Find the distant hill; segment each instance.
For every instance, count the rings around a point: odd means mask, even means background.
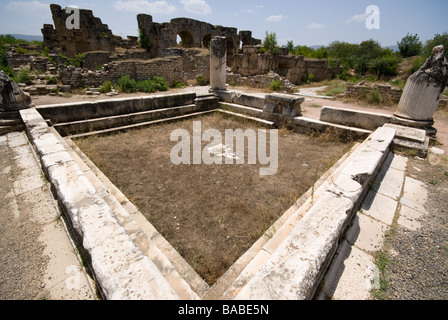
[[[17,39],[21,39],[27,41],[43,41],[43,36],[26,35],[18,34],[9,34],[12,36]]]

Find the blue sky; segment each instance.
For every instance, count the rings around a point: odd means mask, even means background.
[[[292,39],[295,45],[327,45],[335,40],[359,43],[364,40],[373,39],[378,41],[384,46],[394,45],[408,33],[419,35],[422,42],[431,39],[437,33],[448,32],[448,0],[436,0],[421,1],[413,0],[342,0],[338,1],[324,0],[308,1],[272,0],[125,0],[99,1],[73,0],[65,1],[25,0],[19,1],[8,0],[0,2],[0,34],[16,34],[41,35],[40,30],[45,23],[53,24],[49,7],[49,3],[56,3],[64,7],[74,5],[80,8],[93,10],[95,16],[100,17],[103,23],[108,24],[114,34],[124,37],[128,35],[137,35],[137,13],[151,14],[155,22],[168,22],[175,17],[186,17],[208,22],[212,24],[238,28],[238,30],[251,30],[256,38],[263,39],[266,31],[275,32],[281,45]],[[380,10],[380,30],[370,30],[365,27],[366,9],[370,5],[376,5]]]

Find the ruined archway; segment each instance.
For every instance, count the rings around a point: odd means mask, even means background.
[[[231,55],[236,54],[239,47],[239,44],[237,47],[235,44],[234,39],[228,37],[227,39],[226,37],[227,45],[227,54],[231,56]]]
[[[178,37],[179,36],[181,41],[177,43],[179,44],[178,45],[184,48],[190,48],[194,46],[194,39],[192,35],[189,31],[182,31],[178,33]]]
[[[210,48],[210,44],[212,39],[212,35],[210,34],[206,34],[203,38],[203,43],[202,41],[203,48]]]

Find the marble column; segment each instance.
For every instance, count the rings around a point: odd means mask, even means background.
[[[211,90],[226,90],[226,85],[227,51],[227,41],[225,37],[219,37],[217,36],[212,38],[210,45],[211,56],[210,61],[210,80]]]
[[[431,55],[422,67],[409,78],[394,116],[394,122],[397,124],[426,130],[429,136],[435,136],[437,131],[433,126],[434,122],[433,117],[439,103],[441,95],[444,92],[448,78],[448,64],[447,60],[444,56],[444,46],[436,46]]]

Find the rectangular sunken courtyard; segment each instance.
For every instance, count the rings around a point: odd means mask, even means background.
[[[95,164],[136,206],[145,217],[207,283],[212,285],[304,194],[313,187],[317,180],[345,154],[349,151],[353,144],[299,134],[284,130],[279,130],[278,168],[277,175],[261,176],[260,169],[269,165],[248,164],[246,151],[244,165],[173,164],[170,157],[171,151],[179,143],[170,140],[173,130],[184,129],[193,137],[193,123],[200,120],[202,130],[213,129],[220,131],[224,139],[226,129],[258,130],[263,128],[256,123],[216,112],[211,114],[177,122],[160,124],[141,129],[101,136],[94,135],[73,140],[77,145]],[[202,142],[202,151],[211,142]],[[227,150],[227,154],[235,154],[235,150]],[[266,147],[269,153],[269,133]]]

